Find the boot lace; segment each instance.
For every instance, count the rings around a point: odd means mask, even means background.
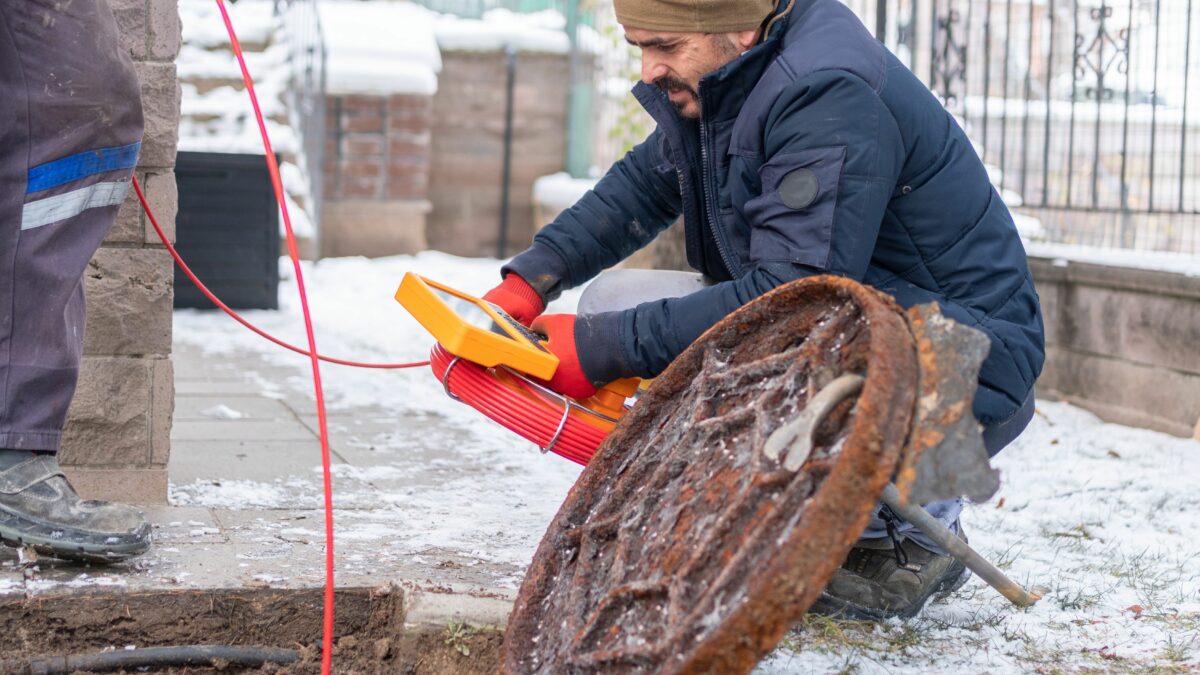
[[[900,544],[902,540],[898,533],[897,522],[898,518],[888,505],[883,505],[880,510],[879,516],[885,523],[887,534],[893,546],[893,551],[897,564],[902,568],[907,566],[909,562],[907,553]]]

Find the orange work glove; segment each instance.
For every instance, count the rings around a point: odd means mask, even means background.
[[[514,319],[523,325],[529,326],[530,322],[544,311],[545,303],[537,292],[525,280],[515,273],[509,272],[500,284],[486,293],[482,299],[500,307]]]
[[[575,340],[575,315],[559,314],[536,317],[530,329],[548,338],[548,350],[559,358],[560,363],[552,378],[545,384],[554,391],[578,399],[588,398],[596,393],[597,389],[585,374],[580,363]]]

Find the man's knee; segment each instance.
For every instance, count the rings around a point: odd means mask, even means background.
[[[983,432],[983,442],[990,458],[992,457],[1018,437],[1030,423],[1034,414],[1035,406],[1035,392],[1031,390],[1022,404],[1011,416],[1000,421],[984,425]]]
[[[666,270],[621,269],[603,272],[583,291],[576,314],[593,314],[630,309],[646,302],[685,296],[702,289],[711,282],[698,273]]]

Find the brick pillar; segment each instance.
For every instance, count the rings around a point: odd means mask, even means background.
[[[390,95],[333,93],[326,97],[326,132],[321,247],[321,256],[365,255],[369,257],[417,252],[426,249],[426,216],[430,210],[428,191],[433,103],[430,96],[422,94],[396,94]]]
[[[507,72],[504,52],[442,51],[443,67],[433,105],[432,157],[429,191],[433,209],[428,220],[429,247],[463,256],[495,256],[499,233]],[[523,52],[518,55],[515,82],[507,250],[510,256],[529,246],[533,235],[532,187],[536,178],[565,170],[569,61],[568,55]]]
[[[171,359],[173,278],[172,260],[142,212],[132,189],[114,226],[84,274],[88,310],[81,375],[68,420],[60,459],[79,492],[87,497],[142,503],[164,503],[166,498],[169,439],[174,403],[174,385]],[[136,172],[158,220],[173,238],[177,199],[174,165],[178,135],[180,92],[174,63],[182,38],[176,0],[109,0],[138,74],[145,117],[145,136]]]

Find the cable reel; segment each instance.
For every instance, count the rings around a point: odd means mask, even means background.
[[[632,378],[609,383],[590,398],[579,400],[554,392],[544,385],[558,367],[558,358],[547,349],[543,339],[493,304],[408,271],[394,297],[438,340],[430,354],[430,367],[449,397],[472,407],[494,421],[536,444],[544,453],[551,452],[585,466],[601,443],[629,408],[628,399],[636,394],[640,380]]]

